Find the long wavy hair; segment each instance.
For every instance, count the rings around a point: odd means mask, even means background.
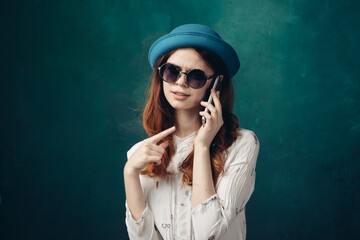
[[[202,58],[211,69],[218,75],[222,74],[223,78],[221,85],[220,100],[222,108],[223,119],[224,123],[211,143],[210,150],[211,165],[213,182],[215,187],[219,177],[224,173],[224,165],[228,155],[227,149],[229,148],[239,135],[238,130],[239,126],[237,117],[232,112],[234,96],[233,86],[225,64],[221,58],[216,54],[205,49],[197,48],[193,48]],[[177,49],[164,54],[157,62],[150,78],[146,96],[146,104],[143,113],[143,126],[149,136],[155,135],[166,129],[175,125],[175,118],[174,110],[165,97],[163,90],[163,82],[160,77],[158,71],[158,67],[165,63],[168,59]],[[170,143],[163,155],[161,165],[149,164],[141,171],[141,174],[150,176],[163,178],[173,173],[166,170],[175,151],[171,134],[162,140]],[[190,153],[179,167],[179,171],[183,173],[182,184],[192,185],[193,173],[193,166],[194,150]],[[204,97],[204,101],[210,96],[210,88],[208,88]],[[198,121],[202,122],[200,116]]]

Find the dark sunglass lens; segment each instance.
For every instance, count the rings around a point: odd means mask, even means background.
[[[175,82],[179,73],[178,69],[173,65],[171,64],[165,64],[163,67],[162,76],[163,80],[165,80],[167,82]]]
[[[187,78],[189,86],[196,89],[200,88],[204,86],[207,80],[205,73],[203,71],[195,69],[189,72]]]

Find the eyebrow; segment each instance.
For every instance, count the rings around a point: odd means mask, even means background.
[[[206,71],[200,68],[189,68],[178,66],[179,65],[172,63],[174,62],[168,62],[166,63],[170,63],[179,68],[182,70],[182,69],[186,69],[187,71],[185,72],[188,72],[192,70],[200,70],[204,72]]]

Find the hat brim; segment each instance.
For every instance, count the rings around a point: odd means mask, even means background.
[[[211,36],[211,35],[194,32],[184,32],[180,33],[171,33],[163,36],[154,42],[150,48],[148,55],[148,59],[153,70],[158,59],[166,53],[170,51],[178,48],[187,47],[196,47],[206,49],[219,55],[224,61],[227,67],[228,72],[231,77],[236,74],[240,66],[240,62],[236,53],[232,47],[229,44],[222,40]]]

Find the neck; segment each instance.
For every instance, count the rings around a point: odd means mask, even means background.
[[[185,137],[199,129],[201,125],[199,120],[201,116],[198,113],[198,111],[177,110],[176,110],[175,114],[176,118],[176,124],[175,122],[176,128],[175,135],[181,138]]]

